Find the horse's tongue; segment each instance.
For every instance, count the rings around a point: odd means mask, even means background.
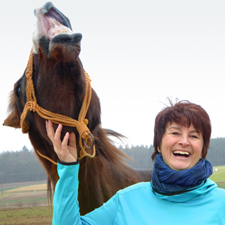
[[[43,30],[47,33],[47,37],[49,40],[53,39],[51,38],[57,34],[66,33],[72,33],[72,31],[67,27],[63,25],[59,22],[53,18],[52,18],[48,16],[44,16],[43,21]]]

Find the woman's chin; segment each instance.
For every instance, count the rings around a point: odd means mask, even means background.
[[[169,166],[171,169],[179,171],[188,169],[192,167],[190,162],[187,160],[177,160],[175,161],[170,163]]]

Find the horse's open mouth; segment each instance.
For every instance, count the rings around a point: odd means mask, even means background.
[[[35,14],[37,18],[37,22],[35,30],[34,30],[32,38],[33,42],[33,52],[38,54],[39,50],[48,58],[54,57],[58,59],[63,57],[65,62],[70,62],[75,59],[76,59],[80,52],[80,42],[83,36],[79,33],[73,33],[71,25],[69,19],[62,13],[50,2],[47,2],[44,6],[40,8],[35,10]],[[66,44],[69,48],[64,48]]]
[[[67,17],[62,13],[50,2],[48,2],[41,8],[35,10],[35,14],[37,18],[37,22],[36,29],[33,36],[37,40],[36,41],[44,36],[49,42],[54,36],[61,34],[66,34],[64,33],[71,34],[72,32],[72,28],[70,23]]]
[[[66,33],[71,34],[72,32],[69,28],[59,23],[58,22],[58,21],[53,18],[46,16],[44,16],[44,21],[50,26],[46,26],[42,28],[47,28],[46,33],[45,31],[46,35],[47,33],[46,38],[50,40],[55,36],[57,35]]]

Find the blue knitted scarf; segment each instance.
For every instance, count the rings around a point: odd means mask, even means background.
[[[152,187],[161,193],[168,194],[179,192],[186,191],[195,187],[199,185],[210,176],[213,172],[212,164],[207,160],[205,159],[200,159],[198,163],[193,167],[189,169],[178,171],[176,171],[172,169],[166,164],[165,164],[161,155],[162,154],[157,154],[155,160],[152,176]]]

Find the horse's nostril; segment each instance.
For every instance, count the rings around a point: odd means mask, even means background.
[[[76,43],[80,42],[82,38],[82,34],[78,33],[77,34],[76,33],[74,37],[75,43]]]

